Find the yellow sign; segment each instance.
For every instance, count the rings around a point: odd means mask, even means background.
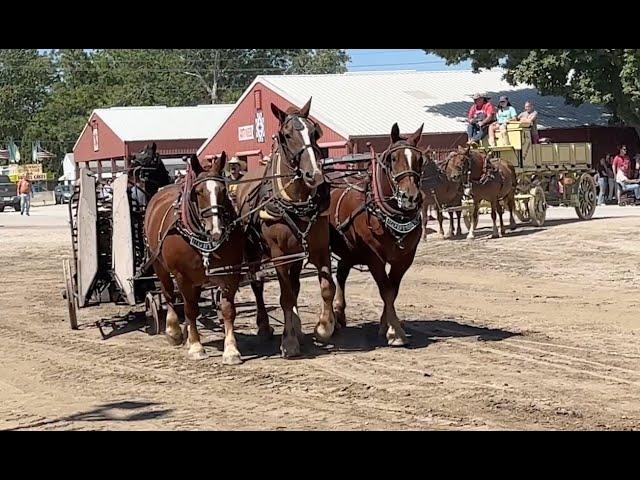
[[[27,164],[19,166],[19,172],[23,173],[32,174],[41,174],[43,173],[41,164]]]

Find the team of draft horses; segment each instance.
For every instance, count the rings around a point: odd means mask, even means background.
[[[509,207],[511,227],[515,226],[513,215],[516,176],[512,166],[499,160],[488,160],[484,155],[465,146],[452,151],[441,161],[434,160],[429,149],[418,148],[423,126],[406,138],[401,135],[397,124],[392,125],[389,147],[377,155],[374,151],[368,168],[356,169],[323,165],[318,144],[322,129],[309,115],[311,100],[302,107],[283,111],[272,104],[271,109],[280,124],[270,159],[238,180],[231,180],[223,173],[227,157],[225,151],[201,163],[195,155],[189,158],[186,177],[173,185],[154,147],[150,164],[161,171],[155,188],[149,188],[144,224],[149,259],[160,282],[167,305],[166,337],[173,346],[187,343],[189,359],[207,358],[196,325],[201,290],[215,285],[219,290],[218,312],[225,331],[222,363],[232,365],[242,362],[234,332],[235,299],[241,280],[249,278],[256,302],[257,335],[266,340],[273,335],[263,297],[264,282],[260,270],[267,265],[275,269],[280,287],[280,302],[285,320],[280,349],[284,358],[300,356],[304,338],[297,303],[300,290],[300,276],[305,260],[317,269],[322,308],[314,331],[315,340],[325,344],[346,322],[345,284],[353,266],[366,266],[376,282],[384,304],[379,332],[391,347],[408,345],[407,337],[394,305],[402,279],[412,262],[422,235],[427,205],[436,205],[442,234],[442,207],[459,205],[463,197],[473,199],[471,228],[467,237],[473,238],[479,202],[486,199],[492,206],[493,236],[501,236],[505,230],[502,220],[503,204]],[[185,325],[182,329],[175,309],[176,285],[184,302]],[[335,283],[332,277],[332,253],[338,258]],[[450,214],[450,235],[453,229],[453,214]],[[500,229],[496,224],[496,212],[500,218]]]

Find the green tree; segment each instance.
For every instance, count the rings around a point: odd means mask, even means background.
[[[506,69],[505,79],[511,84],[526,83],[534,86],[544,95],[554,95],[563,96],[568,103],[576,106],[585,103],[590,103],[604,106],[614,115],[613,122],[621,121],[625,124],[634,127],[640,135],[640,49],[528,49],[424,49],[428,53],[434,53],[445,59],[448,64],[455,64],[468,60],[472,60],[472,68],[476,70],[501,66]]]
[[[40,140],[45,149],[57,155],[57,159],[46,166],[52,171],[61,173],[61,160],[65,154],[71,150],[90,113],[94,107],[101,106],[104,102],[105,91],[100,88],[99,80],[100,76],[93,63],[90,53],[80,49],[71,50],[55,50],[50,55],[55,71],[55,80],[45,103],[42,107],[33,117],[31,122],[26,126],[24,137],[26,146],[30,145],[32,141]]]
[[[98,85],[105,93],[103,107],[118,106],[151,105],[182,106],[198,104],[201,99],[196,81],[183,75],[184,65],[182,59],[176,50],[145,49],[105,49],[95,51],[92,56],[93,64],[98,73]]]
[[[63,155],[70,151],[93,109],[117,106],[152,105],[180,106],[207,103],[235,102],[258,74],[336,73],[345,71],[348,56],[344,50],[314,49],[108,49],[85,50],[81,49],[63,49],[46,52],[34,50],[0,50],[0,141],[12,137],[21,142],[21,152],[25,161],[30,161],[32,141],[40,141],[45,149],[57,155],[59,159],[48,166],[50,170],[60,172]]]
[[[179,51],[184,64],[184,74],[197,80],[201,90],[210,103],[235,102],[258,74],[335,73],[345,72],[349,58],[345,50],[273,49],[190,49]]]
[[[40,55],[36,49],[0,49],[0,143],[5,144],[9,136],[19,141],[23,139],[24,132],[33,118],[45,103],[55,80],[54,68],[50,57],[46,55]],[[24,158],[26,149],[22,145],[21,152]]]
[[[335,49],[311,49],[307,50],[302,50],[296,55],[293,58],[291,67],[288,73],[315,74],[320,74],[343,73],[347,71],[346,65],[350,58],[345,50]]]

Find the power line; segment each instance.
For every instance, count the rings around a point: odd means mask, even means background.
[[[368,55],[387,54],[391,54],[391,53],[395,54],[402,53],[417,52],[417,49],[406,49],[402,50],[398,49],[387,49],[383,50],[379,50],[360,52],[348,52],[349,56],[359,55],[364,56]]]

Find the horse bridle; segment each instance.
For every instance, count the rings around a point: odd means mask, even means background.
[[[463,152],[451,152],[453,155],[450,154],[446,160],[443,166],[446,175],[446,170],[453,156],[458,155],[463,155],[463,162],[460,169],[462,171],[461,174],[462,180],[458,183],[466,188],[471,186],[471,157],[469,152],[461,153]],[[447,178],[451,179],[447,175]]]
[[[414,176],[419,184],[421,177],[421,173],[415,171],[410,168],[397,173],[393,173],[393,168],[389,161],[393,153],[400,150],[407,149],[417,153],[422,158],[423,153],[419,148],[409,145],[403,145],[405,144],[387,148],[388,149],[381,153],[379,157],[375,157],[376,161],[385,173],[392,187],[392,198],[399,202],[399,187],[398,182],[407,176]]]
[[[146,187],[148,182],[149,183],[160,186],[164,185],[159,181],[152,179],[148,174],[149,172],[156,171],[158,168],[141,164],[141,159],[136,158],[137,165],[132,168],[134,182],[136,179],[144,183],[145,188],[143,188],[139,185],[134,183],[147,197],[149,195]],[[160,156],[156,153],[154,157],[147,154],[144,158],[148,158],[149,157],[156,162],[161,162]]]
[[[195,190],[198,185],[211,181],[221,183],[224,185],[224,189],[226,190],[227,178],[220,176],[206,175],[199,179],[195,180],[191,186],[191,190],[189,193],[189,200],[191,205],[196,204],[196,210],[200,219],[204,220],[212,217],[216,215],[223,219],[229,215],[228,209],[223,205],[213,205],[203,208],[197,207],[197,200],[191,203],[191,199]]]
[[[309,136],[310,143],[306,143],[299,149],[295,152],[289,147],[285,139],[279,142],[283,149],[287,151],[288,155],[286,156],[288,165],[292,170],[295,170],[297,175],[301,177],[301,174],[299,164],[301,155],[308,149],[311,148],[316,154],[316,159],[320,158],[321,154],[319,147],[311,142],[311,136]],[[305,129],[301,119],[302,118],[309,119],[298,115],[291,114],[287,116],[282,124],[281,130],[288,122],[293,122],[293,128],[298,131]],[[314,121],[314,127],[317,127]],[[283,137],[285,135],[279,135]]]

